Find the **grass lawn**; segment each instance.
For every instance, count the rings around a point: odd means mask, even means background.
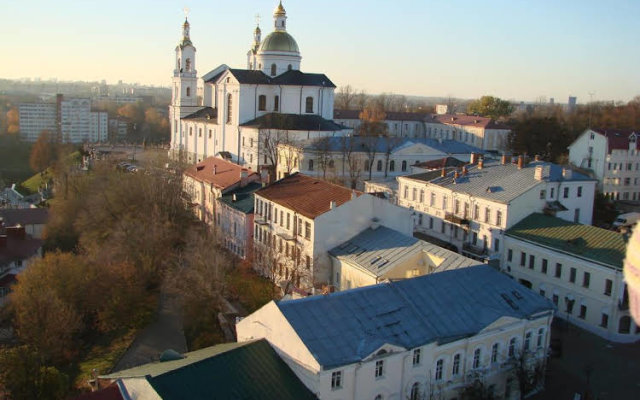
[[[37,193],[39,188],[47,181],[53,178],[53,174],[50,167],[41,173],[37,173],[28,179],[21,183],[21,187],[28,191],[28,193],[22,193],[26,195]]]
[[[249,314],[257,310],[273,299],[276,291],[272,282],[269,280],[256,274],[249,266],[241,264],[230,272],[227,278],[228,289],[230,298],[238,300]]]

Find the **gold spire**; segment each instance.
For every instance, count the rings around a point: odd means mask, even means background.
[[[282,1],[280,1],[279,4],[274,11],[274,16],[285,15],[286,15],[286,12],[282,5]]]

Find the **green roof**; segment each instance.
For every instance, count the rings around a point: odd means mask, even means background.
[[[626,240],[622,234],[593,226],[576,223],[539,213],[533,213],[515,225],[505,233],[509,236],[514,237],[564,253],[621,270],[626,250]]]
[[[220,201],[237,210],[246,214],[251,214],[254,210],[254,193],[262,187],[262,183],[252,182],[243,187],[228,192],[219,198]],[[234,193],[236,196],[236,201],[233,200]]]
[[[145,377],[160,397],[165,400],[184,399],[316,399],[315,395],[306,388],[265,339],[249,342],[223,344],[184,354],[185,358],[177,360],[147,364],[100,377],[106,379],[124,379],[126,384],[126,378]]]
[[[267,36],[263,41],[260,48],[260,51],[279,51],[299,53],[299,49],[297,43],[291,35],[284,31],[274,31]]]

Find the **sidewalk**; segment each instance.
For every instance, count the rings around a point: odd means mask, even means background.
[[[562,340],[562,357],[551,358],[548,365],[545,391],[530,398],[535,400],[542,399],[572,400],[575,393],[584,393],[588,386],[591,390],[592,399],[605,400],[640,399],[640,343],[628,344],[613,344],[597,336],[565,322],[556,320],[552,328],[552,338]],[[587,376],[590,383],[587,387]]]

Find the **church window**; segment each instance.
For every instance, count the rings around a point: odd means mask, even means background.
[[[292,71],[292,66],[290,63],[287,68],[289,72],[291,69]]]
[[[406,160],[403,160],[401,165],[401,169],[404,173],[407,169],[407,164]]]
[[[266,96],[264,95],[260,95],[258,99],[258,107],[259,111],[265,111],[266,109]]]
[[[185,68],[187,72],[190,72],[191,70],[191,61],[188,57],[185,62]]]
[[[187,87],[186,90],[186,96],[189,97],[190,97],[190,92],[191,94],[190,87]]]
[[[313,97],[309,96],[310,97],[306,97],[306,108],[305,112],[308,113],[313,113]]]
[[[279,111],[279,96],[276,95],[274,99],[274,111]]]
[[[276,74],[276,65],[275,63],[271,65],[271,76],[275,76]]]
[[[228,94],[227,97],[227,123],[231,123],[232,119],[232,94]]]
[[[389,171],[392,171],[392,173],[395,169],[395,161],[393,160],[391,160],[389,164]]]
[[[191,126],[189,129],[189,136],[192,136],[193,133],[192,128]]]
[[[377,163],[377,171],[382,171],[382,160],[378,160]]]

